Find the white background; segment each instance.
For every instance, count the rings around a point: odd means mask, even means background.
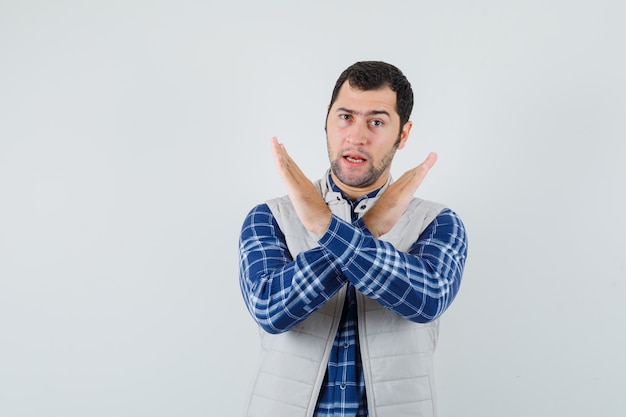
[[[323,125],[332,86],[342,70],[357,60],[385,60],[402,68],[415,89],[414,128],[406,148],[398,153],[393,171],[396,177],[435,150],[440,159],[417,195],[447,204],[461,215],[469,231],[469,258],[460,294],[443,319],[436,363],[441,417],[562,416],[576,417],[624,415],[626,257],[625,252],[626,67],[624,19],[626,8],[620,1],[288,1],[2,1],[0,7],[0,413],[1,417],[237,416],[257,354],[257,333],[239,294],[236,243],[243,217],[253,205],[286,192],[273,166],[268,139],[276,134],[310,177],[317,180],[328,166]]]

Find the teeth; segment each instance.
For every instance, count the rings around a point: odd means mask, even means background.
[[[365,160],[361,159],[357,159],[347,156],[346,159],[351,162],[356,163],[362,162]]]

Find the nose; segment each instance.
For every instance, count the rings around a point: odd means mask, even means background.
[[[365,127],[355,123],[350,128],[348,132],[347,138],[347,142],[353,145],[362,145],[366,143],[368,133],[366,125]]]

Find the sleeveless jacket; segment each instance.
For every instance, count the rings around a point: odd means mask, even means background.
[[[437,416],[433,367],[433,357],[438,335],[438,320],[426,324],[414,323],[381,306],[378,302],[357,292],[359,338],[369,412],[369,417],[433,417]],[[309,417],[313,415],[342,311],[346,289],[345,285],[340,291],[306,319],[289,331],[279,334],[268,334],[261,330],[261,359],[245,410],[246,417]],[[422,232],[445,206],[415,198],[396,225],[380,238],[393,244],[396,249],[407,252]],[[318,246],[317,238],[302,225],[289,199],[285,196],[267,202],[283,233],[292,256]],[[333,191],[326,177],[315,184],[333,214],[351,223],[351,207],[341,194]],[[361,217],[378,198],[363,200],[356,210]]]

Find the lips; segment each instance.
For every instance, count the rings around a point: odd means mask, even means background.
[[[359,152],[350,151],[348,152],[344,152],[343,157],[347,162],[354,164],[358,164],[363,163],[367,161],[367,158]]]

